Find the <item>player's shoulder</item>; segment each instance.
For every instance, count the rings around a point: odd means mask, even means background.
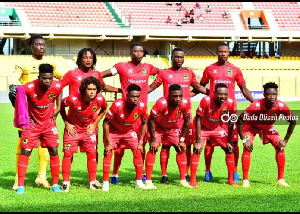
[[[122,98],[120,99],[115,100],[112,104],[112,108],[114,105],[114,108],[121,108],[124,104],[125,100]]]
[[[26,85],[25,83],[23,87],[28,90],[34,90],[36,84],[37,85],[38,84],[38,80],[36,80],[38,79],[34,80],[30,82],[27,82]]]
[[[140,101],[138,105],[140,109],[146,109],[147,108],[147,104],[141,101]]]
[[[60,89],[63,88],[63,84],[59,81],[55,80],[54,79],[51,85],[52,88]]]
[[[287,104],[282,101],[277,99],[276,102],[276,106],[278,106],[278,108],[288,108]]]
[[[96,96],[96,100],[98,101],[102,101],[106,99],[105,98],[101,93],[98,93]]]
[[[156,105],[165,106],[167,106],[167,101],[166,97],[161,97],[156,101]]]

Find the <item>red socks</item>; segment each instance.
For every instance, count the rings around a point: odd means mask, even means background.
[[[161,166],[162,176],[167,175],[167,166],[169,157],[170,151],[169,149],[161,149],[160,158],[160,162]]]
[[[118,173],[121,163],[124,153],[124,149],[118,148],[114,150],[114,161],[113,174],[118,174]]]
[[[176,157],[177,164],[179,169],[180,174],[180,178],[181,180],[185,180],[186,166],[187,161],[186,154],[185,152],[177,152]]]
[[[109,177],[111,164],[112,155],[112,151],[109,151],[107,155],[108,156],[104,156],[103,161],[103,181],[109,181]]]
[[[156,157],[156,153],[153,153],[150,151],[149,150],[146,156],[146,180],[151,180],[153,169],[155,163]]]
[[[73,154],[64,153],[64,156],[62,162],[62,173],[63,181],[70,181],[71,166],[72,162],[71,159],[72,161]]]
[[[226,161],[228,172],[228,183],[234,183],[233,173],[234,171],[234,165],[235,163],[234,158],[234,154],[232,153],[230,154],[226,154]]]
[[[143,172],[143,162],[142,155],[141,151],[138,151],[137,153],[137,149],[132,149],[133,157],[134,155],[133,161],[134,167],[135,165],[136,175],[136,180],[142,180]]]
[[[31,156],[28,156],[21,154],[19,158],[18,165],[18,186],[24,186],[24,182],[26,174],[27,168],[28,168],[29,158]]]
[[[89,174],[89,182],[97,180],[96,179],[97,165],[96,154],[97,153],[87,153],[87,167]]]
[[[250,166],[251,156],[251,152],[249,151],[245,148],[243,150],[242,158],[242,162],[243,176],[243,180],[248,180],[248,175]]]
[[[283,179],[284,172],[285,162],[286,158],[285,157],[284,147],[282,150],[277,150],[276,148],[276,159],[278,170],[278,180]]]
[[[200,157],[200,153],[199,155],[195,153],[192,154],[194,155],[192,155],[190,160],[191,164],[191,172],[190,183],[195,183],[196,181],[196,176],[199,163]]]
[[[57,156],[50,156],[50,166],[52,178],[52,185],[58,185],[60,169],[60,164],[59,155],[55,155]]]
[[[187,146],[186,151],[187,163],[186,170],[186,174],[190,173],[189,172],[190,165],[191,159],[191,146]]]
[[[204,151],[205,158],[206,172],[212,171],[211,170],[211,165],[212,157],[214,150],[214,146],[213,148],[210,144],[206,143]]]

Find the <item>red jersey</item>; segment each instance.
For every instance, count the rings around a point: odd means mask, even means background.
[[[150,64],[144,63],[140,63],[140,64],[136,66],[130,61],[126,62],[122,62],[115,64],[113,68],[110,70],[113,76],[114,75],[118,73],[120,77],[120,81],[122,90],[122,94],[123,98],[125,98],[127,93],[127,87],[132,84],[135,84],[141,87],[140,101],[146,104],[147,104],[148,100],[148,84],[149,76],[152,75],[156,75],[159,71],[159,69],[155,67]]]
[[[34,121],[34,123],[40,127],[42,127],[45,125],[50,125],[49,121],[53,113],[55,106],[55,101],[57,96],[61,93],[63,89],[63,85],[58,81],[54,80],[49,88],[45,93],[41,91],[40,84],[38,79],[34,80],[34,81],[27,83],[23,86],[25,90],[25,93],[27,96],[28,107],[29,115]]]
[[[229,112],[233,112],[234,108],[234,104],[232,99],[228,98],[227,99],[221,106],[217,106],[214,100],[214,96],[205,96],[200,102],[200,104],[197,109],[196,112],[197,115],[201,116],[201,127],[204,127],[210,130],[212,130],[218,127],[219,126],[223,126],[227,124],[226,122],[222,122],[221,117],[224,114],[228,114]],[[228,117],[226,117],[227,121]]]
[[[163,82],[163,93],[165,97],[167,97],[169,93],[169,86],[173,84],[177,84],[181,85],[183,92],[183,97],[187,99],[188,100],[190,100],[190,86],[194,86],[194,85],[198,84],[195,74],[191,71],[183,67],[180,71],[176,71],[171,68],[168,68],[170,69],[160,71],[156,78],[154,82],[157,87],[161,85]]]
[[[235,82],[236,80],[238,86],[241,86],[246,84],[241,71],[239,68],[230,63],[226,65],[221,66],[216,63],[215,63],[206,67],[203,74],[200,84],[204,84],[204,85],[208,84],[209,81],[210,85],[210,91],[209,96],[213,96],[214,95],[215,87],[218,83],[224,83],[228,88],[228,98],[231,98],[234,102],[236,106],[235,89]]]
[[[140,101],[136,107],[131,111],[127,110],[126,104],[127,98],[122,98],[124,99],[119,99],[114,101],[106,114],[106,118],[110,120],[110,129],[113,129],[120,132],[125,133],[129,131],[129,130],[133,128],[133,124],[139,119],[144,120],[142,119],[147,119],[147,105]]]
[[[93,116],[99,109],[103,109],[102,110],[107,108],[107,103],[104,97],[99,93],[96,96],[89,104],[86,104],[83,99],[82,95],[78,92],[70,95],[62,100],[62,108],[67,107],[69,107],[68,114],[67,116],[71,124],[75,126],[78,130],[82,129],[86,130],[87,126],[95,121],[95,117],[94,119]]]
[[[265,129],[269,127],[279,119],[280,120],[288,120],[292,118],[293,118],[293,114],[291,112],[289,108],[286,104],[279,100],[276,100],[275,104],[274,105],[270,110],[266,109],[265,104],[265,98],[264,98],[254,102],[242,112],[240,116],[242,117],[245,122],[246,123],[257,129]]]
[[[157,119],[156,121],[156,125],[163,129],[166,128],[168,129],[173,128],[178,128],[178,122],[181,117],[181,116],[186,117],[190,117],[191,111],[190,105],[187,99],[183,98],[183,99],[179,106],[178,106],[174,109],[168,105],[168,98],[166,97],[162,97],[158,99],[154,105],[151,110],[150,116]]]
[[[99,71],[91,69],[86,73],[84,72],[79,68],[76,68],[78,69],[68,71],[63,77],[61,80],[60,80],[64,87],[67,85],[69,85],[69,95],[74,93],[79,92],[79,88],[82,80],[88,77],[93,76],[99,80],[103,87],[105,86],[105,84],[101,75]]]

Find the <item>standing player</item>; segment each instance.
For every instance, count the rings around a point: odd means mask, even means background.
[[[165,96],[157,100],[151,111],[148,122],[150,137],[149,143],[150,147],[146,157],[146,181],[145,185],[150,189],[156,189],[152,182],[151,178],[154,165],[155,164],[156,154],[161,143],[169,148],[172,146],[174,147],[177,153],[176,157],[177,163],[179,169],[181,182],[180,181],[180,186],[187,187],[191,187],[186,180],[185,176],[186,172],[186,161],[187,163],[186,150],[185,137],[189,129],[190,121],[191,104],[187,98],[183,98],[183,91],[181,86],[177,84],[173,84],[169,86],[168,97]],[[183,126],[180,126],[178,122],[182,116],[184,121]]]
[[[276,159],[278,170],[278,179],[276,184],[282,186],[289,186],[284,180],[285,154],[284,150],[296,124],[295,118],[288,107],[284,102],[277,100],[278,92],[278,85],[273,82],[269,82],[263,85],[264,91],[264,98],[252,103],[251,105],[242,112],[237,122],[239,135],[243,142],[244,148],[242,157],[243,179],[243,187],[250,187],[248,176],[250,165],[251,155],[253,148],[253,143],[255,135],[258,134],[262,141],[263,145],[271,143],[276,152]],[[287,132],[283,140],[273,125],[279,118],[289,121]]]
[[[143,172],[143,161],[142,157],[143,149],[143,140],[146,132],[147,112],[147,108],[146,104],[140,101],[141,89],[138,85],[132,84],[127,87],[127,92],[126,98],[120,99],[114,101],[107,114],[103,122],[103,140],[105,145],[103,163],[103,191],[109,191],[109,177],[111,162],[112,154],[112,150],[114,150],[118,147],[124,149],[131,149],[133,154],[133,162],[135,167],[136,173],[136,188],[147,189],[147,187],[143,184],[142,180]],[[134,129],[134,124],[137,120],[141,120],[140,134],[138,135]]]
[[[66,126],[65,125],[64,138],[64,144],[63,148],[64,156],[62,163],[63,184],[62,188],[64,192],[68,192],[70,184],[71,160],[75,152],[76,154],[79,146],[84,148],[87,156],[87,166],[89,174],[89,188],[95,190],[100,188],[96,184],[97,160],[96,162],[97,148],[96,128],[104,115],[107,107],[107,104],[105,99],[100,93],[102,86],[99,80],[94,77],[88,77],[82,80],[81,85],[78,92],[70,95],[63,100],[62,105],[61,114]],[[66,114],[65,107],[69,107],[68,116]],[[96,118],[92,116],[100,110]]]
[[[195,138],[194,153],[192,156],[193,160],[191,164],[191,178],[190,185],[195,187],[199,187],[196,181],[196,176],[198,164],[199,164],[200,154],[206,141],[210,139],[211,147],[220,146],[224,151],[226,155],[226,161],[228,172],[228,184],[234,186],[240,186],[234,182],[233,174],[234,166],[234,161],[233,146],[231,142],[231,136],[233,125],[232,123],[226,124],[222,123],[222,119],[226,114],[231,119],[231,115],[234,110],[234,104],[232,99],[228,97],[228,87],[223,83],[218,83],[214,89],[214,96],[207,96],[202,99],[198,108],[196,112],[195,129]]]
[[[15,66],[15,70],[12,77],[12,84],[19,84],[23,85],[34,80],[38,78],[38,69],[40,64],[45,63],[51,64],[54,68],[53,75],[56,79],[60,79],[63,75],[56,70],[55,63],[50,59],[45,56],[44,55],[46,51],[46,43],[44,39],[41,35],[33,35],[29,38],[28,43],[29,47],[32,53],[32,58],[26,61],[19,62]],[[35,182],[38,186],[42,186],[46,188],[51,188],[46,178],[46,173],[47,163],[49,159],[49,154],[47,149],[40,146],[38,148],[39,164],[38,175]],[[18,179],[17,181],[18,173],[18,161],[21,154],[20,138],[22,131],[20,128],[18,131],[19,136],[18,141],[16,148],[16,177],[15,182],[12,189],[18,189]],[[62,96],[58,96],[56,104],[57,104],[57,108],[53,112],[53,116],[56,117],[59,112],[61,101]]]
[[[229,51],[229,47],[227,43],[220,43],[217,47],[218,62],[212,64],[205,68],[200,84],[203,86],[206,86],[206,84],[210,83],[210,95],[213,96],[214,92],[215,85],[219,83],[225,83],[228,87],[228,97],[234,101],[235,109],[237,111],[237,104],[235,96],[235,81],[240,89],[243,95],[252,103],[254,100],[247,87],[242,73],[240,69],[228,61]],[[212,156],[214,149],[208,140],[205,147],[205,165],[206,163],[205,181],[210,182],[212,179],[211,164]],[[238,135],[236,128],[236,124],[234,124],[231,140],[233,142],[234,150],[235,161],[234,178],[235,181],[240,181],[237,171],[238,160],[239,158]]]
[[[60,163],[58,152],[59,141],[56,123],[56,117],[53,117],[54,105],[56,98],[62,91],[63,87],[61,83],[57,81],[53,81],[53,66],[49,64],[41,64],[39,67],[39,74],[38,79],[19,87],[24,87],[27,98],[30,123],[30,127],[22,131],[21,138],[21,154],[18,163],[18,185],[17,194],[22,194],[25,192],[24,183],[25,177],[29,162],[29,158],[33,148],[38,147],[39,139],[43,148],[47,147],[50,155],[50,165],[53,185],[51,190],[57,192],[62,192],[58,184],[59,177]]]
[[[188,100],[189,103],[191,103],[190,87],[192,86],[195,90],[204,94],[208,94],[208,90],[199,84],[199,83],[196,79],[195,74],[189,69],[182,67],[184,60],[184,49],[177,47],[172,50],[172,57],[171,55],[172,63],[172,67],[166,70],[160,71],[153,83],[149,86],[148,93],[152,92],[154,90],[162,84],[163,84],[163,93],[165,97],[168,97],[169,87],[172,84],[177,84],[181,85],[183,92],[183,97]],[[160,159],[162,172],[162,176],[161,183],[168,183],[167,168],[168,161],[170,153],[170,148],[167,144],[163,144],[160,155]],[[191,146],[193,143],[193,135],[192,137],[193,132],[192,113],[191,116],[189,129],[186,139],[185,137],[185,142],[187,147],[186,151],[187,159],[186,176],[186,180],[189,181],[188,173],[190,164],[191,152]],[[182,117],[179,121],[179,127],[182,128],[184,119]]]
[[[145,103],[146,107],[148,102],[148,82],[150,75],[156,75],[159,71],[159,69],[147,63],[142,63],[141,61],[144,55],[144,49],[142,44],[138,42],[131,43],[130,49],[131,61],[125,62],[121,62],[116,64],[109,70],[101,72],[103,78],[119,74],[122,92],[123,98],[125,98],[127,93],[127,88],[130,84],[134,84],[138,85],[141,89],[141,97],[140,95],[141,102]],[[122,158],[124,154],[124,149],[117,148],[114,153],[114,163],[113,172],[111,180],[111,183],[116,185],[118,181],[118,171],[120,167]],[[141,125],[141,121],[137,120],[136,124],[134,124],[134,130],[139,134],[139,128]],[[144,147],[142,151],[145,151]],[[142,179],[145,179],[144,175]],[[146,142],[144,140],[144,145]],[[144,154],[143,159],[144,161]]]

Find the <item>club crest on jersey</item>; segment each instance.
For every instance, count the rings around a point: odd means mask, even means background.
[[[49,95],[49,99],[51,99],[51,101],[54,97],[54,93],[52,91]]]
[[[225,108],[222,109],[222,114],[226,114],[227,113],[227,109]]]
[[[69,144],[71,143],[65,143],[64,145],[64,149],[67,150],[69,150],[71,145]]]
[[[146,74],[146,68],[143,68],[142,71],[143,74]]]
[[[134,119],[137,119],[139,115],[138,115],[137,111],[135,114],[134,112]]]
[[[246,134],[245,137],[246,140],[250,140],[250,134]]]
[[[185,73],[184,76],[184,80],[188,80],[189,77],[188,74]]]
[[[228,70],[228,75],[232,75],[232,71],[233,72],[231,68],[229,69]]]
[[[27,145],[28,141],[27,137],[26,139],[25,137],[22,142],[24,145]]]
[[[95,104],[92,109],[93,112],[97,111],[97,106]]]
[[[180,115],[181,114],[181,110],[180,109],[177,111],[177,115]]]

